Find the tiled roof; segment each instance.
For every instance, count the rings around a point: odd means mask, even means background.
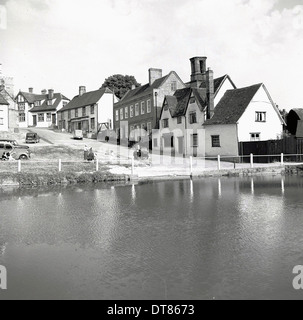
[[[299,108],[294,108],[296,109],[293,109],[289,112],[294,112],[298,117],[300,120],[303,120],[303,109]]]
[[[33,107],[30,111],[31,112],[41,112],[56,111],[56,110],[58,106],[62,100],[62,99],[66,100],[70,100],[66,98],[66,97],[59,93],[55,93],[54,95],[54,99],[52,100],[55,100],[53,104],[50,106],[47,105],[48,97],[44,101],[40,106]]]
[[[0,104],[3,105],[9,105],[9,104],[4,97],[0,94]]]
[[[105,93],[112,93],[112,91],[111,90],[107,88],[103,88],[98,90],[85,93],[81,96],[75,96],[65,107],[60,110],[60,112],[63,111],[79,108],[95,104],[98,102]]]
[[[298,120],[297,125],[296,137],[299,138],[303,138],[303,120]]]
[[[216,107],[215,112],[213,117],[205,122],[204,125],[229,124],[236,124],[245,111],[251,101],[255,95],[262,85],[263,84],[258,84],[249,87],[238,89],[231,90],[227,90],[225,94]]]
[[[195,97],[200,110],[201,110],[202,113],[207,105],[206,93],[206,89],[184,88],[184,89],[180,89],[175,92],[174,96],[166,96],[166,101],[168,105],[171,115],[174,119],[174,117],[184,116],[186,113],[190,98],[193,93]]]
[[[128,91],[120,101],[121,102],[125,102],[123,101],[128,100],[138,95],[145,93],[147,93],[152,90],[157,89],[161,86],[174,71],[171,71],[170,73],[154,81],[152,85],[149,84],[149,83],[139,87],[133,90]]]
[[[47,99],[47,93],[46,95],[30,93],[25,92],[21,92],[18,94],[22,94],[26,101],[31,104],[36,102],[37,101],[41,101],[45,99]]]

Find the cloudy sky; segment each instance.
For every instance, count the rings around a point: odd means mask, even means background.
[[[0,12],[3,20],[3,11],[7,12],[7,28],[0,27],[0,61],[3,65],[3,72],[15,77],[15,90],[26,90],[31,86],[38,92],[45,88],[53,88],[71,98],[77,94],[79,85],[86,85],[88,90],[98,89],[107,77],[116,73],[134,75],[139,83],[145,84],[148,80],[148,71],[149,67],[162,68],[165,74],[172,70],[176,71],[185,82],[190,79],[190,58],[196,56],[208,56],[208,64],[214,71],[216,78],[228,73],[238,87],[242,87],[262,82],[266,85],[274,101],[282,108],[303,107],[303,82],[300,77],[303,70],[303,0],[85,0],[0,0]]]

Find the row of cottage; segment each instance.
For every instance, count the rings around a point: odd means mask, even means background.
[[[37,126],[42,127],[58,126],[60,130],[71,132],[76,129],[95,136],[102,131],[103,137],[113,131],[120,141],[139,141],[148,137],[154,150],[173,151],[175,154],[184,155],[205,156],[228,155],[234,156],[239,154],[239,142],[254,141],[260,141],[280,138],[282,134],[285,123],[277,107],[266,88],[262,83],[243,88],[237,88],[229,76],[225,75],[216,79],[212,70],[207,67],[207,57],[195,57],[190,59],[191,73],[190,82],[184,83],[174,70],[164,76],[161,69],[149,69],[148,76],[148,83],[139,87],[130,89],[120,101],[113,92],[107,88],[89,92],[83,86],[79,88],[79,94],[70,100],[60,93],[56,93],[52,90],[36,95],[30,87],[28,94],[20,91],[16,97],[19,127]]]

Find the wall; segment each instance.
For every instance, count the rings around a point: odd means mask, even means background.
[[[266,92],[262,86],[255,96],[238,122],[238,136],[240,142],[251,141],[250,133],[261,133],[260,141],[264,141],[272,139],[277,139],[277,136],[281,135],[283,130],[282,125],[281,119],[278,115],[273,106]],[[266,122],[256,122],[255,120],[256,112],[266,112]]]
[[[0,131],[8,131],[8,106],[6,105],[0,105],[0,118],[4,119],[3,120],[3,124],[0,124]]]
[[[205,151],[206,157],[212,156],[217,157],[218,155],[225,156],[238,156],[239,154],[238,146],[237,131],[237,127],[236,123],[231,125],[210,125],[204,126],[205,130]],[[220,136],[220,140],[221,148],[212,148],[212,140],[211,136],[218,135]]]

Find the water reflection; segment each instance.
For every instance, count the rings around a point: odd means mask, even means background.
[[[294,265],[302,264],[301,244],[303,240],[301,228],[303,221],[302,179],[297,177],[248,177],[177,181],[121,186],[97,185],[55,189],[23,190],[0,190],[0,264],[5,264],[10,271],[11,279],[10,289],[5,295],[11,298],[39,298],[44,297],[58,299],[176,299],[273,298],[292,298],[297,296],[291,287],[291,271]]]

